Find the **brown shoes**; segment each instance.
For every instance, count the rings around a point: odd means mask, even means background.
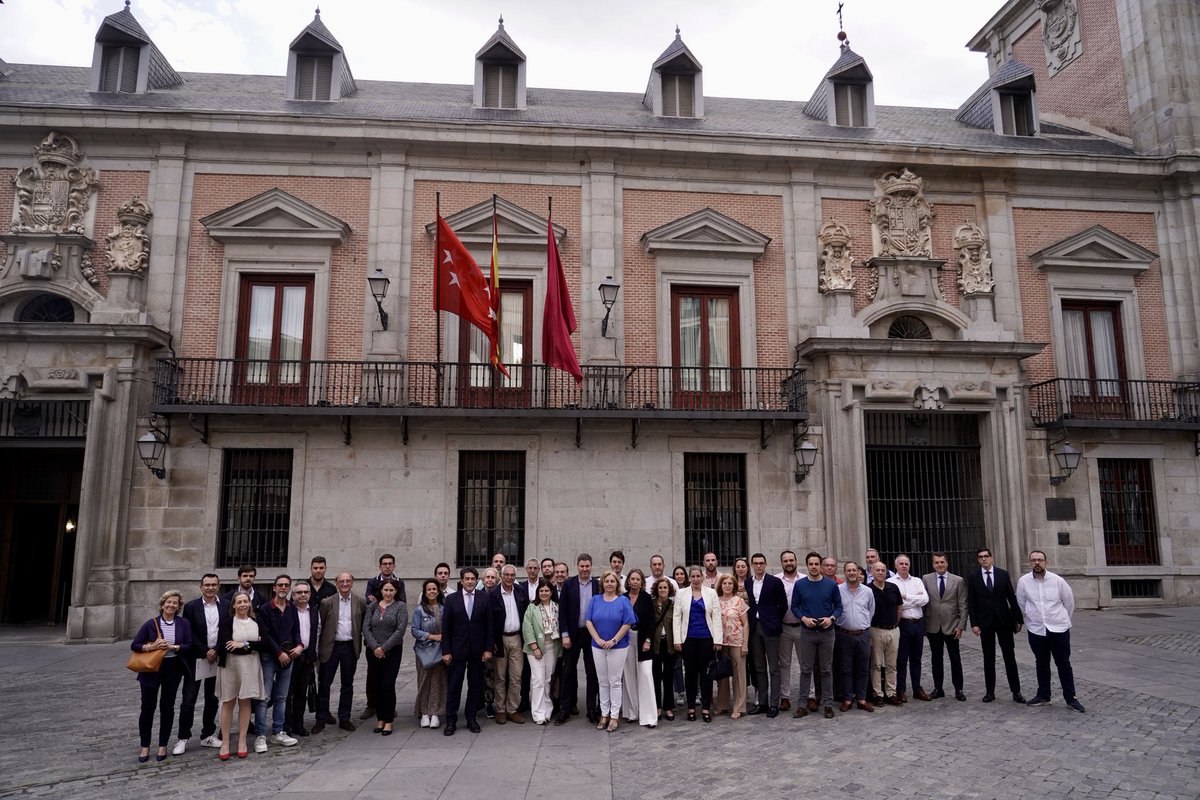
[[[906,693],[900,691],[896,696],[900,704],[907,704],[908,700]]]
[[[891,696],[887,697],[885,701],[887,705],[896,706],[901,706],[901,700],[895,696]]]
[[[514,712],[508,715],[508,720],[515,724],[525,724],[526,720],[523,715],[518,712]]]
[[[781,711],[785,711],[790,710],[791,706],[790,700],[787,698],[782,698],[780,702],[779,709]]]
[[[807,709],[812,712],[816,712],[818,709],[818,701],[814,698],[809,698],[807,701]]]
[[[852,702],[849,700],[844,700],[840,706],[840,711],[845,712],[849,711],[852,707]]]
[[[922,689],[918,689],[913,695],[915,699],[923,701],[929,701],[933,698],[926,692]]]
[[[497,711],[495,715],[494,722],[497,724],[504,724],[508,721],[508,716],[506,712],[502,711]]]
[[[824,717],[827,719],[834,719],[835,715],[832,707],[826,706],[824,709]]]
[[[793,714],[793,717],[797,719],[802,718],[807,716],[809,712],[805,706],[799,706]]]
[[[869,701],[861,700],[863,701],[858,701],[857,706],[860,709],[867,712],[874,712],[875,708],[873,704]]]

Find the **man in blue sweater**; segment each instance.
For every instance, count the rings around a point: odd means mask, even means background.
[[[833,710],[832,658],[835,639],[835,621],[842,611],[841,598],[837,583],[821,573],[822,555],[810,551],[806,556],[807,578],[795,581],[791,600],[791,611],[801,622],[800,656],[801,664],[800,691],[798,697],[806,697],[812,676],[814,661],[818,665],[821,676],[821,704],[826,718],[831,719],[835,716]],[[798,702],[794,717],[801,718],[808,714],[808,709]]]

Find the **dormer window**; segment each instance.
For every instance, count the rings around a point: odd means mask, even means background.
[[[478,108],[503,109],[524,109],[526,105],[526,56],[505,30],[503,17],[500,17],[497,30],[480,49],[476,54],[473,105]]]
[[[107,45],[102,48],[99,92],[112,92],[133,93],[137,91],[140,47]]]
[[[835,125],[845,127],[867,127],[866,100],[866,86],[849,83],[834,83],[835,111]]]
[[[128,1],[124,9],[105,18],[96,32],[90,90],[94,92],[134,94],[181,85],[184,81],[173,69],[131,12]]]
[[[840,56],[827,73],[804,108],[804,115],[837,127],[874,127],[874,115],[873,77],[863,58],[850,49],[848,43],[844,41],[840,48]]]
[[[701,64],[682,41],[680,31],[677,26],[675,39],[653,65],[643,104],[657,116],[668,117],[694,118],[703,116],[703,89]]]
[[[295,99],[313,101],[327,101],[331,99],[331,90],[333,63],[333,57],[320,55],[306,56],[297,54],[296,61],[296,80]]]
[[[691,74],[663,74],[661,78],[662,92],[662,116],[683,117],[693,117],[694,113],[695,76]]]
[[[970,126],[1008,136],[1036,136],[1039,132],[1035,83],[1032,69],[1018,61],[1010,60],[999,67],[988,79],[958,110],[955,115],[956,120]]]
[[[323,23],[318,9],[312,22],[294,39],[289,47],[288,66],[285,95],[288,100],[330,102],[352,95],[357,88],[341,45]]]

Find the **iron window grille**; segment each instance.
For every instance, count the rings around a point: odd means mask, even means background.
[[[745,454],[688,453],[684,457],[685,541],[685,559],[688,564],[699,564],[706,552],[715,552],[719,564],[731,564],[736,557],[748,555],[746,497]]]
[[[234,567],[249,563],[259,567],[281,567],[287,565],[292,479],[293,452],[289,449],[231,449],[225,451],[221,495],[221,507],[217,567]]]
[[[457,545],[456,561],[459,566],[490,567],[492,555],[501,551],[509,563],[523,564],[524,552],[526,454],[521,451],[460,451],[459,458]]]

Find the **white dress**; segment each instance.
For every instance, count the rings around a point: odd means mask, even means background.
[[[246,654],[226,653],[225,666],[218,668],[216,692],[221,702],[249,699],[256,700],[265,698],[264,686],[260,659],[257,650]],[[260,636],[257,622],[249,618],[243,620],[235,617],[233,621],[232,636],[233,641],[258,641]]]

